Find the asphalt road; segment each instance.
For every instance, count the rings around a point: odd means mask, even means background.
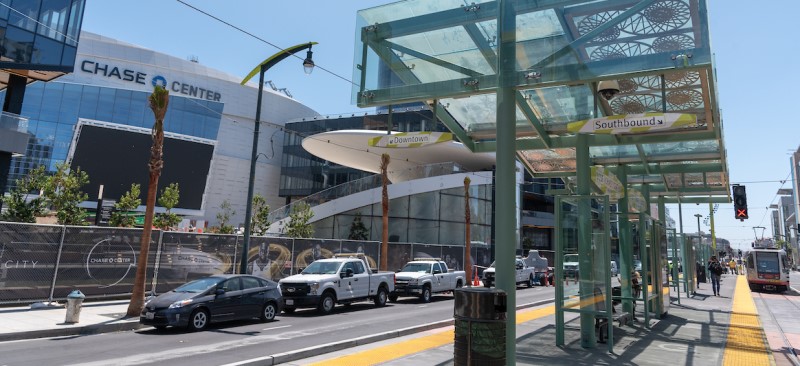
[[[453,297],[449,294],[434,296],[432,303],[423,304],[412,298],[403,298],[382,308],[374,308],[371,302],[337,307],[331,315],[321,317],[313,310],[299,310],[291,315],[281,314],[274,322],[262,323],[257,320],[232,322],[212,325],[206,331],[194,333],[172,328],[159,332],[152,329],[95,335],[40,339],[0,343],[0,366],[33,365],[131,365],[168,364],[172,366],[185,365],[219,365],[272,355],[380,333],[452,319],[453,311]],[[552,299],[554,295],[554,287],[536,287],[530,288],[520,287],[517,292],[517,305]]]

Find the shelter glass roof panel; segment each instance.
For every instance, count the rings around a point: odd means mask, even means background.
[[[575,133],[590,133],[590,157],[600,164],[638,164],[649,180],[657,180],[650,170],[662,166],[669,167],[661,177],[666,189],[701,187],[727,183],[727,170],[709,38],[706,0],[545,0],[537,1],[513,1],[516,25],[515,74],[505,76],[503,82],[512,84],[516,94],[515,124],[519,159],[534,173],[570,174],[575,171]],[[354,100],[363,107],[419,102],[437,106],[437,115],[472,151],[496,151],[498,67],[498,1],[479,2],[411,0],[359,11],[355,64],[357,84],[353,89]],[[691,123],[677,123],[663,128],[604,131],[567,128],[569,123],[612,119],[641,114],[687,116]],[[597,91],[600,83],[618,82],[619,92],[609,101]],[[686,173],[676,172],[686,166]]]

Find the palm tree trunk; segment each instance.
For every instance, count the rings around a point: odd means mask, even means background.
[[[167,109],[169,98],[168,91],[157,85],[154,91],[149,97],[150,107],[154,113],[155,121],[152,131],[153,144],[151,148],[151,156],[149,162],[149,178],[144,227],[141,238],[139,257],[137,261],[137,269],[131,298],[126,315],[130,317],[139,316],[144,306],[144,291],[146,280],[146,274],[151,237],[158,182],[163,166],[163,143],[164,139],[163,122]]]
[[[387,171],[390,160],[390,156],[387,154],[382,154],[381,159],[382,193],[382,237],[380,261],[380,270],[384,271],[388,270],[388,235],[389,237],[388,218],[389,203],[388,192],[388,178]]]

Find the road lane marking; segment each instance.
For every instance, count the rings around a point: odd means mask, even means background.
[[[397,342],[383,346],[311,364],[312,366],[321,365],[333,366],[338,365],[354,366],[361,365],[372,365],[390,361],[396,359],[453,343],[454,339],[454,330],[448,330],[433,334],[401,342]],[[542,308],[518,312],[515,324],[519,324],[555,314],[555,308],[553,304]]]
[[[266,328],[262,329],[262,331],[264,331],[278,329],[291,327],[291,325],[284,325],[286,326],[281,326]]]

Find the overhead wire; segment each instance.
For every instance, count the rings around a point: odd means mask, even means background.
[[[175,0],[190,8],[224,24],[260,41],[279,50],[284,50],[285,48],[276,45],[258,36],[231,23],[209,13],[190,4],[189,4],[182,0]],[[360,86],[360,85],[347,78],[344,77],[322,66],[315,63],[315,68],[319,68],[324,71],[353,85]],[[304,59],[299,56],[292,54],[291,56],[300,60]]]

